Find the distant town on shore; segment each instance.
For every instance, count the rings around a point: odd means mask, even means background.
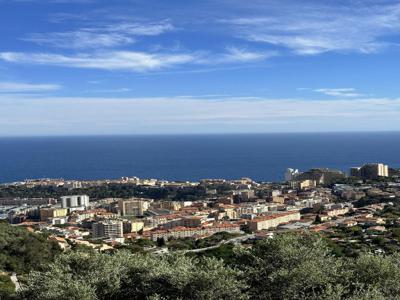
[[[212,275],[206,259],[214,267],[218,266],[217,278],[234,282],[231,288],[223,288],[216,280],[213,284],[221,294],[226,293],[236,299],[250,295],[254,300],[263,288],[262,282],[252,282],[251,277],[242,278],[239,268],[244,268],[246,274],[263,272],[263,267],[257,263],[249,269],[247,254],[252,256],[262,264],[267,263],[266,252],[277,260],[280,256],[298,265],[298,271],[309,275],[347,262],[348,271],[338,266],[336,271],[343,279],[334,279],[335,285],[347,284],[351,272],[361,272],[364,260],[382,259],[386,262],[374,262],[381,266],[378,272],[385,272],[383,265],[396,268],[396,255],[400,250],[400,171],[381,163],[371,163],[351,169],[348,175],[340,171],[317,167],[304,172],[292,168],[287,169],[282,182],[256,182],[249,178],[235,180],[205,179],[198,182],[171,181],[126,177],[116,180],[84,181],[56,179],[37,179],[0,185],[0,241],[2,245],[0,265],[0,292],[12,299],[41,299],[48,294],[55,298],[54,290],[57,280],[63,281],[74,272],[86,277],[99,272],[107,276],[115,272],[122,277],[125,271],[118,266],[128,263],[135,277],[150,271],[157,278],[169,269],[167,280],[173,280],[181,268],[197,274],[200,268],[206,268],[205,279]],[[88,260],[97,266],[88,273],[75,264],[77,260]],[[149,292],[145,289],[133,292],[135,296],[154,293],[159,279],[149,282]],[[389,297],[398,293],[386,289],[386,279],[382,280],[376,288]],[[319,267],[311,272],[303,264],[312,263],[312,259],[321,260],[325,267]],[[343,291],[343,295],[368,295],[368,288]],[[97,281],[90,284],[93,293],[102,293],[104,286]],[[282,286],[266,288],[265,296],[282,292]],[[303,287],[295,282],[297,289],[288,291],[289,295],[300,293]],[[67,287],[60,290],[61,295],[71,295],[73,288]],[[364,285],[370,279],[361,276],[353,281]],[[164,284],[159,287],[164,295],[170,295],[171,291]],[[104,264],[112,260],[119,262],[106,270]],[[121,293],[129,291],[128,287],[113,286]],[[178,292],[187,299],[193,298],[183,289]],[[280,272],[274,261],[271,265],[271,272]],[[81,299],[81,286],[74,299]],[[221,299],[218,293],[206,299]],[[322,293],[329,293],[328,285],[324,285]],[[323,280],[333,280],[328,273]],[[253,287],[248,290],[243,287],[243,283]],[[199,286],[193,291],[204,293]],[[231,272],[227,278],[223,276],[223,272]],[[293,251],[293,257],[287,255],[287,251]],[[143,276],[141,283],[150,279]],[[137,269],[138,264],[142,264],[143,269]],[[380,259],[381,254],[390,255]],[[41,289],[40,283],[47,285]]]
[[[283,183],[270,183],[256,182],[247,177],[236,180],[206,179],[196,182],[175,182],[152,179],[142,179],[135,177],[125,177],[118,180],[79,181],[56,179],[39,179],[0,185],[0,216],[11,224],[28,227],[35,231],[46,231],[64,249],[76,244],[95,248],[100,250],[123,247],[146,239],[151,247],[145,247],[149,251],[170,251],[172,247],[165,247],[171,239],[191,238],[200,239],[222,232],[235,235],[231,242],[243,243],[248,240],[272,236],[275,232],[305,230],[331,232],[332,228],[349,228],[361,225],[365,227],[366,232],[385,233],[387,220],[381,213],[387,206],[393,206],[392,200],[400,197],[400,171],[380,163],[372,163],[350,169],[350,177],[340,171],[323,168],[317,168],[303,172],[293,169],[286,169]],[[377,246],[375,251],[385,251]]]

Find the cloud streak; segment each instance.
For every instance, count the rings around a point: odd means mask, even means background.
[[[95,53],[84,53],[73,55],[67,55],[48,53],[1,52],[0,53],[0,59],[11,63],[44,65],[68,67],[74,68],[110,70],[121,70],[139,72],[159,70],[165,68],[188,64],[206,65],[213,64],[239,63],[264,60],[275,55],[273,52],[253,52],[244,50],[237,48],[228,48],[226,52],[219,54],[208,53],[204,52],[192,53],[152,53],[128,51],[110,51]]]
[[[12,82],[0,82],[0,93],[15,93],[36,92],[41,92],[54,91],[58,90],[62,88],[62,86],[55,84],[34,84],[30,83]]]
[[[227,63],[248,62],[259,61],[267,59],[278,55],[277,52],[271,51],[251,51],[244,49],[236,47],[229,47],[226,49],[227,53],[223,54],[213,62]]]
[[[310,131],[389,130],[398,129],[400,124],[400,99],[394,99],[353,99],[321,100],[310,101],[299,99],[273,99],[253,97],[211,97],[203,98],[195,97],[111,98],[21,97],[0,97],[2,107],[0,119],[10,124],[5,128],[0,126],[0,135],[13,134],[26,135],[38,132],[42,134],[115,134],[158,133],[215,133],[238,132],[287,132]],[[23,124],[18,123],[23,119]]]
[[[22,40],[36,43],[40,45],[46,45],[63,48],[81,49],[90,48],[103,48],[114,47],[132,44],[136,41],[136,37],[143,36],[154,36],[162,34],[166,32],[174,30],[173,25],[168,21],[163,21],[163,22],[144,24],[124,22],[100,27],[94,27],[82,28],[76,31],[62,32],[38,33],[33,33],[26,36]]]
[[[258,11],[254,11],[252,16],[227,19],[221,20],[220,23],[229,24],[238,37],[254,42],[263,43],[288,49],[294,53],[302,55],[313,55],[328,52],[348,52],[371,53],[377,52],[391,44],[386,38],[400,33],[400,4],[376,3],[372,5],[357,4],[357,2],[352,2],[345,6],[330,6],[317,3],[302,6],[292,2],[289,6],[283,2],[277,11],[267,5],[262,8],[258,7]]]
[[[25,64],[32,64],[56,66],[60,66],[74,68],[112,70],[138,71],[139,72],[157,70],[167,67],[189,63],[195,59],[194,55],[186,54],[151,54],[142,52],[124,51],[118,51],[114,52],[106,52],[95,54],[87,54],[67,55],[43,53],[29,53],[7,52],[0,53],[0,59],[9,62]]]
[[[362,94],[357,92],[356,89],[352,88],[321,88],[319,89],[315,89],[312,91],[319,93],[321,93],[328,96],[341,97],[360,97],[365,96]]]

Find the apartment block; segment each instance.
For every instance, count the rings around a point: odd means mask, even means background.
[[[231,224],[228,223],[224,224],[220,224],[209,227],[190,228],[184,227],[176,227],[172,229],[168,230],[158,230],[151,232],[151,239],[155,241],[159,238],[167,239],[170,238],[183,238],[199,236],[207,236],[212,235],[219,232],[240,233],[240,226],[237,224]]]
[[[277,227],[278,225],[286,223],[293,221],[299,221],[301,217],[299,211],[290,211],[288,212],[256,217],[248,223],[249,228],[251,231],[266,230]]]
[[[67,216],[68,212],[68,210],[64,208],[41,208],[40,211],[40,220],[42,221],[46,221],[52,218],[64,217]]]
[[[120,199],[118,202],[118,207],[120,212],[122,216],[143,216],[145,212],[149,209],[151,201],[147,199],[135,198],[131,198],[133,199]]]
[[[92,225],[92,237],[95,238],[118,238],[123,237],[123,222],[118,220],[102,220],[104,221],[94,222]]]
[[[61,204],[62,208],[67,208],[71,210],[75,210],[78,209],[83,210],[89,207],[89,196],[85,195],[71,195],[69,196],[65,196],[61,197]]]
[[[366,164],[361,167],[354,167],[350,169],[350,175],[355,177],[359,177],[365,179],[376,179],[380,177],[388,177],[389,175],[389,168],[388,166],[381,163],[369,163],[371,164]]]

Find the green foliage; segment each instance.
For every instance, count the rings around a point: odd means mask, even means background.
[[[61,250],[56,242],[48,241],[44,235],[28,232],[25,228],[15,227],[3,222],[0,222],[0,270],[21,273],[29,272],[31,270],[35,270],[40,269],[41,266],[53,260],[54,257],[61,252]]]
[[[196,248],[195,243],[195,239],[191,238],[183,238],[175,239],[171,238],[167,243],[168,248],[171,250],[188,250]]]
[[[15,197],[24,198],[34,198],[38,197],[49,198],[58,198],[68,193],[68,190],[66,188],[60,187],[45,186],[39,187],[40,186],[30,188],[22,186],[5,186],[0,188],[0,198],[11,198]]]
[[[167,243],[168,248],[172,250],[187,250],[205,248],[213,246],[216,246],[222,242],[231,239],[235,237],[240,236],[240,234],[224,232],[219,232],[207,237],[202,239],[188,238],[176,238],[178,239],[171,238]]]
[[[8,275],[0,275],[0,299],[3,300],[14,299],[15,293],[15,286]]]
[[[220,259],[224,259],[222,260],[228,265],[233,262],[235,258],[234,251],[234,246],[231,244],[224,244],[215,249],[205,250],[207,251],[197,253],[197,256],[202,257],[212,257]]]
[[[353,292],[365,291],[377,293],[382,297],[383,295],[387,299],[400,299],[400,254],[398,253],[388,256],[383,256],[368,254],[364,254],[354,261],[352,263],[351,273],[352,283],[353,281],[352,288]]]
[[[354,226],[350,228],[349,229],[349,230],[352,234],[354,236],[361,236],[363,232],[361,227],[359,226]]]
[[[328,241],[316,235],[303,233],[299,235],[283,234],[256,243],[249,249],[226,244],[206,252],[183,255],[174,254],[158,255],[136,253],[120,250],[112,253],[84,252],[70,251],[60,255],[43,270],[33,271],[27,276],[19,295],[20,299],[66,299],[134,299],[198,299],[202,300],[223,299],[336,299],[340,300],[377,299],[400,299],[400,253],[396,252],[391,255],[378,255],[360,252],[356,257],[350,257],[346,254],[347,248],[342,246],[339,251],[344,255],[337,257]]]
[[[144,239],[135,239],[130,242],[130,244],[136,245],[144,247],[152,247],[156,245],[156,241],[155,243],[153,240],[142,238]]]
[[[200,260],[180,255],[172,255],[158,256],[131,254],[124,251],[120,251],[114,255],[94,253],[90,255],[72,252],[61,256],[44,272],[33,272],[30,276],[20,295],[22,299],[105,299],[214,299],[246,299],[246,295],[240,292],[246,287],[239,278],[240,272],[225,266],[222,261],[211,258]]]
[[[248,284],[250,287],[249,292],[252,299],[320,299],[335,298],[340,296],[345,288],[343,280],[343,272],[339,272],[343,267],[342,260],[335,257],[331,254],[331,251],[322,239],[311,235],[299,236],[289,235],[281,235],[272,239],[267,239],[259,242],[250,250],[238,252],[237,265],[245,272]]]
[[[386,243],[386,241],[384,237],[381,236],[377,236],[373,238],[372,241],[375,244],[379,246],[384,246]]]
[[[125,240],[126,244],[117,246],[117,249],[127,250],[131,252],[132,253],[143,253],[145,252],[145,248],[150,248],[155,247],[157,243],[151,240],[147,239],[127,239],[129,240]]]
[[[169,198],[169,199],[181,201],[186,200],[196,200],[205,196],[205,189],[202,187],[186,187],[182,188],[170,187],[157,187],[139,186],[132,184],[116,184],[112,184],[69,190],[63,187],[54,187],[38,186],[30,188],[23,186],[6,186],[0,188],[0,197],[18,197],[22,198],[49,197],[58,198],[65,195],[82,194],[88,195],[91,199],[114,198],[145,197],[151,198],[156,200]]]
[[[212,246],[216,245],[222,241],[231,239],[240,235],[240,234],[224,232],[218,232],[211,236],[203,239],[198,239],[196,242],[196,248],[203,248]]]
[[[392,228],[391,231],[392,232],[392,236],[396,238],[397,239],[399,239],[400,237],[400,228]]]

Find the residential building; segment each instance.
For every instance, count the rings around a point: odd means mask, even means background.
[[[248,222],[249,229],[252,231],[265,230],[272,228],[274,228],[281,224],[287,223],[293,221],[299,221],[301,217],[299,211],[290,211],[281,213],[256,217]]]
[[[183,218],[181,222],[183,227],[199,227],[207,220],[203,217],[199,216],[191,216]]]
[[[88,208],[89,206],[89,196],[85,195],[71,195],[69,196],[65,196],[61,197],[61,207],[63,208],[67,208],[71,211],[76,210],[84,210]]]
[[[151,201],[148,200],[150,199],[133,198],[131,199],[122,199],[118,201],[118,208],[122,216],[143,216],[145,212],[149,209]]]
[[[167,240],[169,238],[183,238],[199,236],[207,236],[212,235],[218,232],[241,233],[239,224],[222,223],[220,224],[216,224],[212,226],[208,227],[186,228],[188,227],[176,227],[172,229],[166,230],[156,230],[151,232],[151,239],[155,241],[160,238]]]
[[[361,167],[354,167],[350,169],[350,175],[355,177],[359,177],[363,179],[376,179],[380,177],[388,177],[389,175],[389,168],[388,166],[381,163],[369,163],[371,164],[366,164]]]
[[[92,237],[95,238],[119,238],[123,237],[123,222],[118,220],[111,220],[107,219],[102,221],[92,223]]]
[[[129,221],[125,220],[123,223],[123,232],[126,233],[130,233],[135,232],[135,233],[139,231],[144,229],[144,222],[142,221]]]
[[[40,211],[40,220],[42,221],[46,221],[52,218],[64,217],[67,216],[68,212],[69,211],[65,208],[41,208]]]

